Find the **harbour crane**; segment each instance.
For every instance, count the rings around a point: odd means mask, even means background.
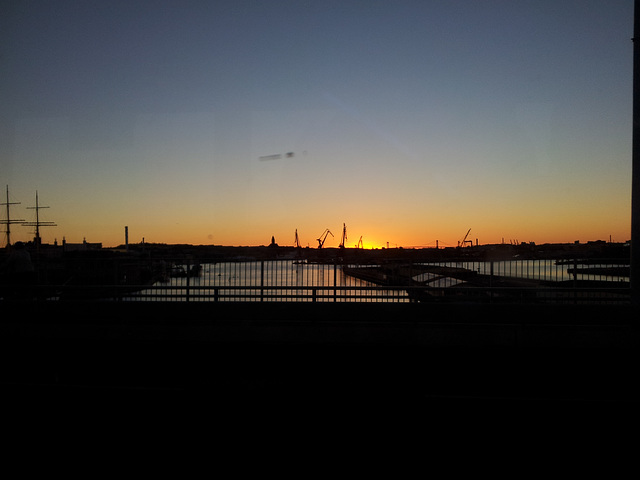
[[[321,249],[323,246],[325,242],[328,235],[331,234],[332,238],[334,236],[330,231],[329,229],[325,229],[325,230],[320,236],[317,240],[319,241],[318,249]]]
[[[295,231],[295,235],[294,244],[296,248],[301,248],[301,247],[298,234],[297,229]]]
[[[343,223],[343,230],[341,244],[340,242],[339,248],[344,249],[347,239],[346,224]]]
[[[467,240],[467,238],[471,230],[472,229],[469,229],[464,237],[462,241],[459,242],[459,246],[464,247],[467,243],[471,245],[473,245],[473,243],[471,240]]]
[[[362,236],[361,236],[357,244],[356,243],[356,248],[359,249],[363,248],[363,243]]]

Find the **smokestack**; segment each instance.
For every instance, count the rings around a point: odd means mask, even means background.
[[[128,252],[128,226],[125,226],[125,247]]]

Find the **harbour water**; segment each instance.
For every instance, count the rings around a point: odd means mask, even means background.
[[[406,302],[410,301],[406,290],[399,288],[385,288],[372,282],[360,279],[345,273],[345,269],[351,265],[298,262],[294,260],[251,261],[203,263],[199,273],[194,276],[168,277],[140,293],[137,297],[153,297],[176,301],[192,300],[203,301],[317,301]],[[527,279],[558,283],[580,280],[598,281],[616,287],[629,281],[624,275],[574,273],[575,264],[548,260],[510,260],[490,262],[483,261],[423,263],[413,265],[416,273],[409,276],[415,282],[428,282],[429,286],[442,289],[463,284],[462,280],[433,273],[420,273],[420,267],[426,265],[460,269],[495,278]],[[377,269],[381,265],[356,265],[360,269]],[[602,262],[589,267],[610,268],[610,264]],[[184,271],[188,271],[194,265],[180,264]]]
[[[290,260],[204,263],[198,276],[170,278],[157,283],[150,289],[143,291],[140,295],[159,295],[164,298],[182,301],[187,299],[187,289],[189,300],[212,301],[409,301],[405,291],[393,290],[381,290],[377,285],[345,275],[342,265],[332,264],[303,263]],[[185,271],[191,266],[184,265]]]

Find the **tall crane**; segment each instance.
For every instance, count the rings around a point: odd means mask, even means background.
[[[473,243],[471,240],[467,240],[467,238],[471,230],[472,229],[469,229],[464,237],[462,241],[459,242],[459,246],[464,247],[467,243],[471,245],[473,245]]]
[[[325,231],[321,234],[319,238],[317,239],[319,243],[318,247],[320,250],[323,246],[325,242],[328,235],[331,234],[332,238],[334,236],[330,231],[329,229],[325,229]]]
[[[301,247],[297,230],[296,228],[295,233],[294,246],[297,248],[301,248]]]
[[[361,236],[356,246],[357,249],[359,249],[363,248],[363,243],[362,236]]]
[[[347,239],[346,224],[343,223],[343,230],[341,244],[340,242],[339,248],[344,249]]]

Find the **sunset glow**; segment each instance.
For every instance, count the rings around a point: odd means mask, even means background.
[[[317,248],[317,238],[328,227],[327,247],[338,247],[346,223],[349,247],[380,248],[454,247],[464,238],[482,244],[521,242],[554,243],[601,240],[623,242],[630,239],[633,1],[543,2],[301,2],[197,1],[178,6],[168,2],[4,2],[0,10],[3,74],[0,83],[0,185],[9,187],[12,217],[32,221],[36,190],[44,207],[40,220],[56,222],[41,232],[43,242],[101,242],[106,248],[123,244],[125,225],[131,242],[233,245],[269,245],[272,235],[280,246],[293,245],[296,229],[302,245]],[[32,239],[32,228],[12,226],[12,241]]]

